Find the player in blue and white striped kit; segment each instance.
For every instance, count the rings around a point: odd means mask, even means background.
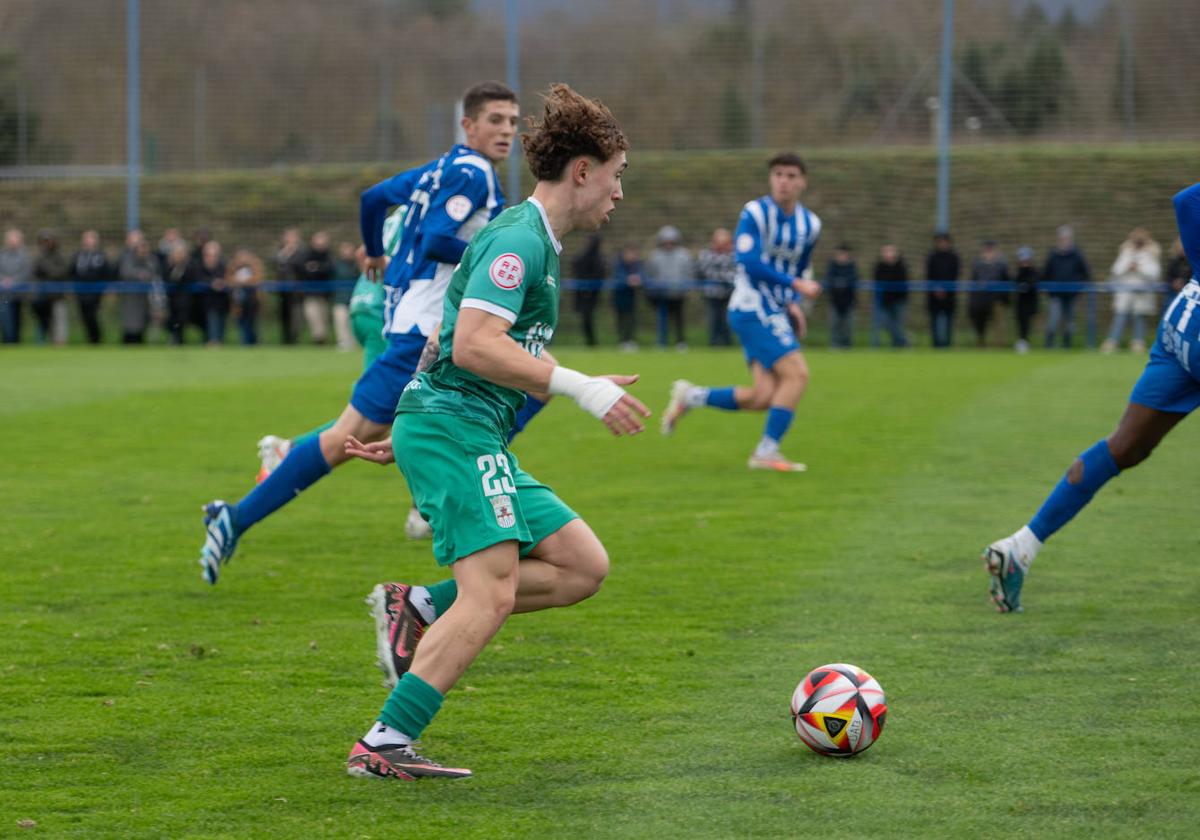
[[[334,424],[314,438],[297,443],[269,476],[235,506],[217,500],[205,506],[206,539],[199,559],[206,581],[216,584],[221,565],[230,559],[243,532],[278,509],[350,457],[344,451],[349,438],[366,443],[388,437],[399,397],[413,375],[427,341],[441,319],[442,300],[451,275],[472,235],[500,213],[505,203],[493,165],[507,158],[517,132],[518,108],[516,94],[500,83],[488,82],[470,88],[463,98],[465,145],[457,144],[436,160],[379,183],[362,193],[360,220],[367,256],[366,271],[374,280],[383,272],[388,291],[385,312],[388,347],[358,379],[348,404]],[[396,204],[409,204],[396,258],[388,262],[381,235],[388,210]]]
[[[1147,365],[1131,393],[1129,403],[1114,432],[1082,453],[1069,469],[1028,524],[1010,536],[990,544],[982,554],[990,578],[991,599],[1001,613],[1021,611],[1021,589],[1031,563],[1046,540],[1064,526],[1089,503],[1099,489],[1122,471],[1143,462],[1171,429],[1200,405],[1200,283],[1195,272],[1200,264],[1200,184],[1195,184],[1174,196],[1177,223],[1185,253],[1192,266],[1194,275],[1165,310]]]
[[[792,422],[796,407],[806,388],[809,374],[799,343],[805,332],[805,315],[799,304],[803,297],[815,298],[822,287],[811,278],[810,258],[821,231],[820,218],[798,201],[808,182],[804,161],[794,153],[781,153],[768,161],[770,193],[745,204],[734,236],[738,269],[728,314],[729,322],[741,343],[754,380],[751,386],[707,388],[680,379],[674,383],[662,423],[663,434],[670,434],[688,409],[708,406],[728,410],[768,411],[764,433],[748,462],[749,468],[793,472],[806,470],[805,464],[790,461],[780,453],[780,443]]]

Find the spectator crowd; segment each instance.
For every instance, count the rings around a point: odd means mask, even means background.
[[[176,228],[166,230],[155,246],[140,230],[129,231],[120,250],[109,253],[96,230],[84,230],[73,253],[64,249],[55,231],[40,230],[32,253],[21,230],[10,227],[4,234],[0,258],[0,341],[9,345],[22,341],[26,306],[33,315],[38,343],[66,344],[69,333],[69,297],[73,297],[86,341],[97,345],[106,339],[99,312],[104,293],[116,287],[119,334],[123,344],[143,344],[155,333],[163,334],[170,344],[185,344],[192,340],[214,346],[224,343],[231,322],[242,345],[257,345],[268,298],[260,287],[269,275],[262,259],[249,249],[238,247],[230,255],[207,229],[197,229],[188,242]],[[328,232],[316,230],[305,243],[298,228],[287,228],[275,252],[270,279],[304,283],[303,291],[284,290],[276,296],[283,343],[299,342],[304,325],[314,344],[326,344],[332,338],[341,349],[354,348],[348,308],[352,284],[359,274],[353,242],[341,242],[334,252]],[[58,284],[72,284],[71,296]]]
[[[0,340],[18,344],[29,313],[39,342],[60,345],[68,341],[72,297],[85,340],[96,345],[105,339],[99,314],[104,291],[117,286],[116,319],[123,344],[140,344],[162,335],[170,344],[223,344],[232,325],[241,344],[258,344],[263,320],[273,308],[284,344],[298,343],[305,332],[312,343],[354,347],[349,316],[350,290],[359,273],[353,242],[333,244],[327,231],[315,231],[305,240],[298,228],[288,227],[267,262],[245,247],[230,253],[204,228],[185,239],[178,229],[167,229],[155,245],[140,231],[129,231],[119,251],[109,253],[96,230],[84,230],[74,251],[65,248],[54,230],[40,230],[31,249],[20,229],[6,229],[0,251]],[[857,319],[866,314],[869,345],[911,346],[909,297],[923,295],[931,346],[942,349],[954,345],[956,320],[965,313],[975,347],[1010,346],[1023,353],[1032,347],[1035,318],[1044,311],[1041,340],[1044,347],[1073,346],[1080,297],[1094,280],[1111,282],[1111,323],[1100,350],[1113,353],[1126,339],[1132,351],[1144,352],[1161,305],[1191,277],[1192,272],[1178,239],[1167,254],[1146,229],[1136,227],[1120,245],[1108,272],[1097,278],[1068,225],[1063,225],[1041,260],[1030,245],[1017,246],[1012,263],[995,240],[983,240],[968,263],[959,253],[949,233],[935,233],[920,275],[895,243],[883,243],[865,276],[849,243],[836,244],[820,279],[824,287],[832,348],[853,347]],[[625,244],[609,262],[600,233],[592,236],[572,261],[568,280],[584,343],[598,346],[597,313],[606,295],[612,307],[617,342],[623,350],[637,349],[638,311],[650,307],[657,347],[686,349],[688,313],[705,324],[708,344],[718,348],[733,343],[725,313],[738,270],[731,231],[718,227],[696,253],[691,252],[676,226],[663,225],[644,257],[638,244]],[[261,286],[267,280],[282,281],[284,287],[268,297]],[[71,295],[55,284],[71,284]]]

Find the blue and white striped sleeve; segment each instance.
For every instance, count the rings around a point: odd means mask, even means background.
[[[737,262],[741,265],[752,280],[790,288],[794,278],[774,269],[764,251],[762,239],[766,227],[761,208],[756,202],[749,202],[743,208],[735,234],[735,249]]]

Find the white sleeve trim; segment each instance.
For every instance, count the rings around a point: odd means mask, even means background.
[[[517,314],[506,308],[500,305],[483,299],[471,298],[464,298],[460,304],[460,310],[468,308],[477,309],[502,318],[512,325],[517,319]]]

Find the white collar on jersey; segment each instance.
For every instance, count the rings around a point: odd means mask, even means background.
[[[531,196],[526,200],[536,207],[540,215],[550,239],[557,254],[561,254],[562,249],[562,245],[555,235],[549,222],[544,206],[535,198]]]

